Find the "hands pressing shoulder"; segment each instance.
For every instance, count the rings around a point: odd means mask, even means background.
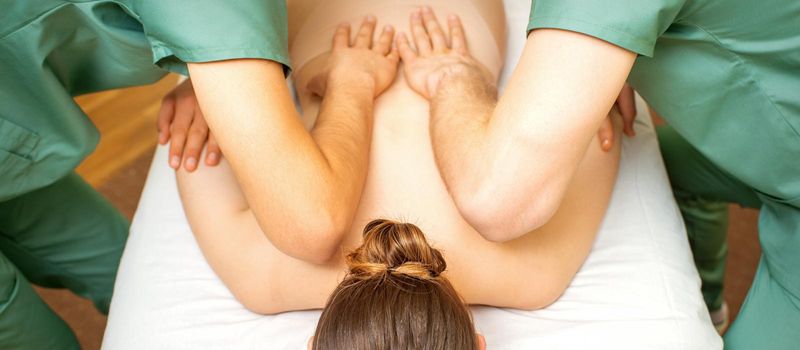
[[[406,33],[399,33],[395,38],[395,29],[391,26],[385,26],[375,40],[376,20],[375,16],[367,16],[352,39],[350,24],[343,24],[338,27],[333,37],[331,56],[325,69],[309,81],[308,90],[320,96],[325,96],[328,86],[335,84],[337,79],[358,79],[371,89],[374,97],[378,96],[390,86],[395,79],[400,61],[404,61],[404,74],[410,87],[429,101],[438,93],[442,81],[449,78],[460,78],[479,82],[496,94],[494,79],[488,69],[470,55],[462,23],[457,15],[449,15],[447,21],[449,34],[445,33],[431,9],[425,7],[413,11],[410,16],[411,30],[411,40]],[[183,166],[189,173],[197,169],[205,147],[205,164],[212,167],[220,163],[222,153],[202,114],[193,90],[191,80],[187,79],[164,97],[158,116],[159,145],[169,144],[169,165],[176,170]],[[626,84],[615,103],[623,120],[623,132],[630,137],[635,135],[633,124],[636,114],[633,89]],[[614,137],[611,119],[613,112],[598,130],[602,149],[608,150],[612,149]]]
[[[198,104],[190,78],[181,83],[163,98],[161,107],[157,117],[158,141],[161,146],[170,143],[168,161],[171,168],[178,170],[182,165],[187,171],[191,172],[198,168],[203,148],[206,148],[205,157],[205,165],[214,166],[219,165],[222,155],[220,148],[209,128]]]

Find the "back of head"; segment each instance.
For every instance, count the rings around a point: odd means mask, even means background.
[[[446,264],[440,252],[429,245],[423,233],[415,225],[384,220],[374,220],[364,228],[364,244],[346,257],[349,273],[332,294],[321,315],[313,341],[313,349],[325,350],[336,349],[370,350],[375,349],[422,349],[461,350],[478,348],[474,326],[469,311],[452,286],[441,274],[446,269]]]

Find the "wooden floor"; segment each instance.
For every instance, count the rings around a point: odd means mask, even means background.
[[[81,175],[91,184],[96,187],[101,185],[117,172],[126,167],[145,152],[149,152],[156,145],[157,139],[156,118],[160,105],[160,98],[174,87],[177,81],[177,76],[169,75],[155,85],[116,90],[76,97],[77,102],[89,116],[100,131],[102,137],[96,151],[90,156],[78,167],[77,172]]]
[[[161,97],[175,85],[177,77],[171,76],[152,86],[125,89],[78,97],[78,101],[101,131],[101,141],[97,149],[77,170],[83,176],[129,218],[133,215],[143,186],[157,139],[156,117]],[[759,255],[756,225],[758,212],[732,206],[729,239],[730,246],[725,295],[734,315],[739,310],[754,274]],[[83,349],[100,349],[106,318],[95,310],[91,303],[64,290],[36,288],[45,300],[70,326],[77,336]]]

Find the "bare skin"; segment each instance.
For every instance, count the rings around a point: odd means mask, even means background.
[[[411,221],[420,226],[434,246],[443,252],[448,263],[447,276],[468,303],[527,309],[536,309],[549,305],[563,293],[588,254],[608,203],[616,176],[619,154],[619,122],[602,132],[588,147],[557,211],[549,223],[512,241],[501,243],[488,242],[463,219],[448,192],[437,169],[429,133],[430,105],[406,83],[404,76],[399,76],[375,104],[373,138],[369,147],[369,160],[366,182],[353,222],[333,258],[322,264],[310,263],[285,254],[265,235],[248,205],[247,189],[239,184],[228,162],[224,161],[217,167],[200,166],[193,174],[179,170],[178,179],[185,210],[197,239],[208,261],[223,281],[246,307],[259,313],[276,313],[293,310],[321,308],[344,274],[343,255],[361,244],[361,227],[370,220],[379,217]],[[295,83],[298,88],[306,125],[313,125],[319,101],[308,88],[309,82],[332,66],[326,57],[298,68]],[[485,71],[498,71],[497,67],[487,67]],[[484,80],[476,79],[474,84],[482,84]],[[455,42],[454,48],[467,43]],[[604,145],[600,137],[609,137]],[[471,50],[486,49],[479,46]]]
[[[637,55],[609,43],[581,34],[561,30],[541,29],[532,32],[529,36],[520,61],[500,101],[486,96],[492,84],[475,61],[463,58],[456,47],[453,54],[431,54],[426,47],[415,53],[403,45],[407,40],[401,35],[399,41],[407,78],[413,89],[430,101],[432,114],[432,138],[438,166],[459,210],[467,221],[488,240],[505,241],[517,238],[547,223],[558,210],[595,133],[619,95],[625,114],[636,113],[632,108],[632,90],[622,87]],[[441,41],[442,31],[433,21],[431,11],[423,11],[424,23],[412,29],[415,41]],[[632,135],[632,116],[626,123],[627,134]]]
[[[541,225],[554,213],[597,125],[602,119],[610,97],[627,75],[634,55],[595,38],[558,30],[537,30],[529,37],[524,56],[502,101],[476,100],[482,106],[473,106],[480,114],[450,118],[440,112],[450,108],[436,108],[433,132],[438,165],[462,215],[487,239],[498,240],[512,239]],[[165,98],[159,117],[159,139],[162,144],[169,142],[171,167],[194,171],[201,162],[200,153],[207,145],[205,165],[218,165],[223,149],[233,154],[232,165],[254,207],[254,212],[266,234],[284,251],[294,256],[319,261],[330,256],[350,223],[361,187],[360,157],[339,157],[347,152],[340,147],[345,143],[321,144],[294,122],[298,114],[291,108],[291,98],[282,83],[282,67],[275,62],[260,60],[233,60],[189,65],[202,81],[185,82]],[[633,136],[632,122],[635,112],[632,89],[625,87],[615,101],[624,119],[624,133]],[[316,7],[318,0],[289,1],[289,18],[302,18],[308,11],[292,11],[291,7],[303,9]],[[502,27],[502,15],[484,16],[495,37],[502,37],[495,28]],[[472,0],[479,13],[492,13],[498,2]],[[311,213],[316,215],[302,224],[292,220]],[[269,206],[278,197],[283,204],[276,212]],[[256,181],[263,173],[271,174],[269,183]],[[197,93],[205,98],[198,104],[192,85],[199,86]],[[505,165],[501,167],[481,167],[484,161]],[[336,86],[363,86],[352,80]],[[264,166],[282,158],[279,168]],[[464,93],[452,101],[469,100],[468,93]],[[487,197],[503,199],[486,206]],[[573,138],[581,141],[566,145],[562,142]],[[451,128],[457,125],[473,125],[462,130]],[[355,106],[360,114],[368,111],[364,106]],[[200,107],[210,114],[206,123]],[[327,167],[328,156],[337,159]],[[277,138],[263,138],[264,132]],[[306,176],[292,176],[302,170]],[[464,86],[456,81],[451,87]],[[298,32],[290,27],[290,36]],[[439,100],[434,106],[447,104]]]
[[[375,97],[381,94],[395,78],[398,61],[397,53],[391,49],[391,40],[384,40],[372,45],[372,40],[363,35],[350,46],[347,39],[351,29],[342,27],[336,37],[337,43],[331,56],[331,65],[324,67],[327,90],[320,106],[319,118],[314,128],[307,131],[297,113],[283,78],[283,68],[275,62],[259,60],[236,60],[189,65],[193,86],[205,118],[223,150],[237,150],[226,154],[226,158],[234,171],[252,212],[264,234],[283,253],[297,258],[315,262],[326,262],[337,250],[352,222],[365,179]],[[372,33],[373,22],[364,24],[360,31]]]

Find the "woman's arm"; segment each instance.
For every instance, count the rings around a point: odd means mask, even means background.
[[[189,65],[193,85],[205,118],[234,171],[260,227],[277,248],[290,256],[317,263],[324,263],[335,253],[346,230],[350,225],[365,181],[374,98],[386,88],[396,72],[397,58],[384,39],[371,43],[375,24],[373,20],[364,22],[351,48],[349,27],[341,27],[335,35],[330,67],[323,78],[326,88],[318,120],[312,131],[307,132],[299,118],[284,80],[282,66],[274,62],[258,60],[235,60]],[[392,33],[381,34],[391,37]]]
[[[465,219],[489,240],[504,241],[518,237],[546,223],[557,209],[577,168],[601,122],[611,108],[620,91],[636,57],[634,53],[590,36],[561,30],[539,29],[529,35],[521,60],[499,102],[485,91],[491,91],[491,82],[473,78],[481,76],[470,59],[458,60],[429,57],[430,63],[414,72],[406,65],[406,75],[420,75],[408,80],[425,82],[414,88],[431,100],[433,143],[438,165],[450,192]],[[447,41],[442,39],[433,39],[436,23],[427,15],[424,28],[413,29],[418,41]],[[460,24],[451,20],[451,31],[454,44],[463,33]]]
[[[448,277],[468,303],[527,309],[539,309],[551,304],[562,294],[588,255],[607,206],[616,177],[620,148],[618,122],[612,132],[602,131],[613,139],[611,150],[602,150],[599,142],[591,144],[572,181],[558,211],[546,225],[518,239],[503,243],[491,243],[476,235],[446,235],[435,244],[444,251],[449,266]],[[273,314],[288,311],[321,308],[344,274],[342,253],[323,265],[313,264],[288,256],[277,249],[264,235],[250,210],[229,164],[224,160],[216,168],[201,164],[193,174],[181,168],[177,173],[178,184],[185,211],[199,245],[211,267],[240,302],[251,311],[263,314]]]
[[[213,167],[201,164],[193,174],[181,168],[176,174],[184,209],[196,239],[205,257],[214,271],[233,294],[245,307],[256,313],[271,314],[292,310],[319,308],[323,306],[329,295],[343,275],[344,271],[341,266],[341,255],[324,265],[314,264],[290,257],[280,251],[265,237],[248,205],[229,163],[223,159],[219,166]]]

